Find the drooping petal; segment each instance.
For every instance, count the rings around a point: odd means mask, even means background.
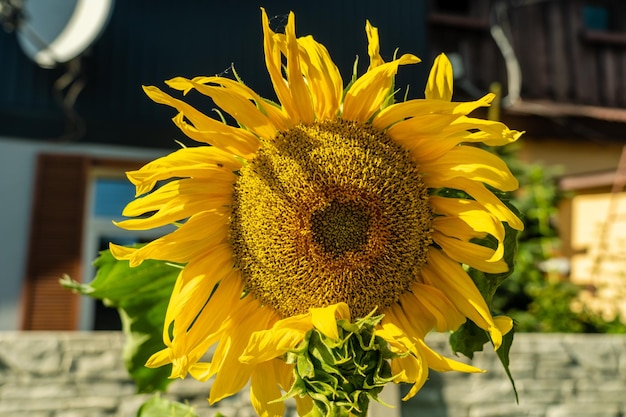
[[[221,86],[233,93],[253,102],[269,119],[276,130],[283,131],[291,127],[291,122],[288,116],[280,106],[261,97],[257,93],[242,82],[219,76],[201,76],[192,78],[190,83],[186,79],[179,77],[169,81],[168,85],[173,88],[183,91],[186,93],[192,88],[194,84],[217,85]],[[179,80],[184,80],[181,84],[177,84]]]
[[[238,307],[243,289],[241,278],[239,274],[232,272],[222,279],[210,298],[205,294],[199,292],[203,289],[197,285],[192,289],[187,286],[191,291],[177,293],[171,302],[178,304],[183,303],[183,314],[174,317],[173,338],[171,345],[171,352],[173,363],[175,358],[185,358],[185,369],[180,369],[181,374],[183,374],[202,359],[211,345],[215,344],[219,339],[223,330],[221,326],[225,319]],[[196,303],[180,301],[182,297],[190,295],[199,299]],[[200,304],[200,309],[195,317],[192,312]],[[213,374],[207,373],[207,379]],[[171,320],[171,313],[167,318]],[[205,304],[201,305],[203,298]]]
[[[401,382],[414,383],[409,392],[402,400],[406,400],[414,396],[421,388],[427,380],[429,367],[427,362],[424,359],[419,349],[412,339],[407,336],[403,331],[390,320],[384,317],[381,323],[375,334],[385,339],[390,345],[392,349],[395,349],[398,353],[409,354],[403,358],[402,357],[392,360],[391,366],[392,374],[396,376],[396,382]]]
[[[226,244],[222,243],[198,259],[191,262],[183,269],[177,280],[166,311],[164,334],[164,338],[169,346],[169,331],[171,323],[177,321],[179,325],[175,327],[174,336],[176,336],[176,332],[186,332],[202,310],[216,286],[221,281],[233,274],[232,268],[233,264],[232,249]],[[219,291],[221,292],[226,289],[226,287]]]
[[[437,188],[441,188],[445,187],[464,191],[468,194],[484,207],[499,220],[507,223],[513,228],[520,231],[524,229],[524,225],[520,219],[507,206],[482,184],[463,177],[456,177],[445,179],[432,177],[423,179],[429,187]]]
[[[198,179],[184,179],[170,182],[152,193],[132,201],[124,208],[123,215],[129,217],[138,216],[155,211],[151,216],[144,218],[136,218],[114,223],[120,227],[130,230],[145,230],[162,226],[186,219],[199,212],[210,210],[225,210],[232,200],[232,186],[235,178],[233,174],[229,174],[220,181],[213,179],[206,181]]]
[[[251,375],[250,396],[251,403],[259,417],[283,417],[285,408],[283,401],[273,401],[281,398],[281,392],[279,386],[279,377],[276,371],[274,361],[260,363],[254,370]]]
[[[512,191],[517,189],[519,185],[517,179],[513,176],[508,167],[499,157],[485,150],[470,146],[459,146],[452,149],[440,158],[433,161],[426,161],[422,163],[421,167],[425,174],[426,180],[432,179],[442,181],[452,178],[458,177],[462,177],[470,179],[476,182],[483,182],[502,191]]]
[[[173,120],[178,127],[192,139],[210,144],[233,154],[241,156],[248,159],[252,157],[258,148],[259,144],[258,139],[251,133],[246,130],[229,126],[221,122],[211,118],[200,112],[190,105],[180,100],[176,99],[165,93],[156,87],[149,86],[144,88],[145,93],[154,101],[160,104],[168,105],[177,109],[180,113]],[[192,127],[184,121],[183,116],[189,119],[193,125]]]
[[[270,329],[257,331],[251,335],[248,345],[240,357],[240,362],[245,363],[254,364],[269,360],[281,356],[290,350],[294,349],[303,338],[306,333],[313,328],[310,314],[303,314],[276,321]]]
[[[223,324],[223,333],[215,351],[211,365],[211,373],[216,375],[209,397],[210,405],[241,390],[249,380],[256,365],[242,363],[239,359],[248,344],[250,336],[255,332],[271,326],[271,322],[275,320],[275,313],[266,308],[262,308],[260,302],[252,297],[246,297],[239,302],[243,305],[228,317]]]
[[[493,274],[508,272],[508,266],[502,257],[498,258],[498,254],[496,250],[481,245],[451,237],[445,235],[439,231],[435,231],[432,236],[434,241],[439,245],[448,256],[456,261],[470,266],[481,271]]]
[[[176,177],[182,178],[187,177],[210,178],[218,171],[222,170],[235,171],[239,170],[243,164],[234,155],[217,147],[194,147],[180,149],[166,156],[151,161],[138,170],[126,172],[126,174],[131,183],[136,186],[136,196],[142,195],[152,190],[158,181]]]
[[[485,301],[473,281],[459,263],[449,258],[440,251],[432,248],[428,254],[428,262],[422,267],[422,276],[426,284],[439,288],[453,303],[462,313],[480,327],[489,332],[496,349],[501,345],[502,333],[496,325]]]
[[[261,138],[268,140],[273,138],[276,133],[276,128],[268,116],[262,112],[256,104],[250,100],[250,96],[245,94],[241,94],[239,89],[226,88],[220,85],[209,85],[201,83],[181,77],[178,77],[166,82],[169,86],[181,89],[187,87],[187,84],[200,93],[211,98],[217,106],[229,114],[241,125]]]
[[[504,246],[505,230],[501,222],[490,213],[483,208],[478,202],[472,200],[448,198],[434,196],[428,199],[435,213],[442,214],[448,217],[442,217],[434,220],[446,221],[450,224],[450,228],[454,231],[462,230],[462,227],[458,227],[458,221],[463,222],[474,231],[487,233],[496,238],[498,245],[494,257],[501,259],[504,253]],[[450,236],[461,238],[458,234],[443,232]],[[440,232],[443,229],[439,228]]]
[[[444,293],[433,286],[416,283],[411,287],[411,292],[407,293],[408,297],[413,297],[415,301],[406,302],[402,302],[402,307],[409,315],[411,306],[419,305],[435,318],[435,330],[439,332],[450,331],[454,331],[467,320]],[[415,314],[407,317],[411,320],[416,320]]]
[[[468,373],[484,373],[485,371],[470,365],[447,358],[431,349],[423,340],[418,340],[418,344],[422,353],[429,365],[432,369],[439,372],[456,371]]]

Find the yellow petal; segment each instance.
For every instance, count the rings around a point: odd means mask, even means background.
[[[217,246],[210,252],[198,259],[192,261],[183,269],[178,278],[170,299],[166,313],[164,331],[169,332],[170,324],[176,320],[178,324],[174,330],[174,336],[187,332],[192,324],[198,317],[216,286],[221,281],[227,279],[230,275],[234,275],[233,268],[232,250],[228,244],[224,243]],[[220,293],[225,292],[230,287],[232,292],[237,292],[236,279],[232,278],[227,281],[233,287],[225,284]],[[241,287],[239,287],[239,297],[241,294]]]
[[[271,329],[258,331],[252,334],[247,347],[240,357],[240,361],[243,363],[255,364],[280,357],[290,350],[294,349],[312,327],[311,321],[309,315],[301,315],[278,321]]]
[[[241,302],[242,306],[229,317],[224,324],[224,330],[222,338],[216,348],[211,366],[211,372],[216,375],[209,397],[210,405],[241,390],[249,380],[255,366],[242,363],[238,360],[247,346],[250,336],[256,331],[270,327],[270,322],[276,318],[267,308],[263,308],[259,302],[251,297],[245,297]]]
[[[425,91],[425,95],[426,99],[449,101],[451,101],[453,90],[453,71],[452,66],[445,54],[440,54],[435,60],[430,72]]]
[[[189,370],[189,374],[196,380],[204,382],[208,380],[212,376],[209,375],[210,363],[205,362],[201,362],[195,364],[191,366]]]
[[[237,90],[229,89],[219,86],[207,85],[183,78],[184,77],[178,77],[165,83],[169,85],[175,85],[180,86],[181,84],[188,83],[200,93],[209,97],[213,100],[215,104],[229,114],[240,124],[258,136],[266,140],[273,139],[276,133],[276,128],[270,120],[254,103],[250,101],[249,96],[239,94]]]
[[[389,322],[393,323],[412,339],[423,338],[435,325],[436,321],[433,315],[414,299],[412,300],[406,298],[409,296],[404,296],[401,301],[384,310],[385,317]]]
[[[524,225],[521,221],[510,209],[482,184],[462,177],[456,177],[447,179],[437,178],[430,178],[426,177],[424,180],[427,186],[434,188],[440,188],[445,187],[464,191],[472,197],[500,221],[508,223],[513,229],[522,231],[524,229]]]
[[[146,363],[146,367],[151,368],[157,368],[165,365],[171,363],[170,356],[170,348],[165,348],[155,353],[150,357]]]
[[[136,196],[142,195],[152,190],[158,181],[175,177],[200,176],[204,177],[213,175],[215,170],[221,170],[236,171],[241,168],[241,161],[237,159],[230,153],[224,151],[216,147],[201,146],[190,148],[182,148],[168,155],[154,160],[148,163],[138,170],[127,172],[126,174],[128,178],[137,188]],[[201,169],[206,169],[207,173],[202,173]]]
[[[204,289],[196,286],[185,293],[180,292],[172,299],[171,303],[180,303],[180,309],[176,309],[179,315],[174,317],[174,322],[172,348],[172,355],[178,357],[186,359],[186,365],[190,367],[197,363],[206,353],[209,348],[218,341],[222,332],[221,325],[230,313],[239,306],[239,302],[243,289],[241,277],[237,275],[230,275],[221,280],[219,285],[209,300],[206,294],[199,293]],[[185,297],[198,299],[196,304],[187,300],[181,301]],[[166,324],[171,320],[171,314],[167,318]]]
[[[451,237],[466,241],[469,241],[474,238],[482,239],[486,237],[487,233],[480,231],[476,231],[458,217],[438,216],[433,219],[432,227],[439,232]]]
[[[457,308],[462,313],[477,325],[483,329],[488,331],[496,348],[500,346],[502,338],[501,332],[497,327],[486,303],[473,281],[458,263],[449,258],[439,250],[431,249],[428,253],[428,262],[422,268],[422,276],[426,284],[439,288],[452,302]]]
[[[263,24],[265,61],[276,94],[281,104],[294,124],[299,122],[310,123],[314,120],[314,115],[312,99],[305,81],[300,67],[298,43],[295,34],[295,16],[290,12],[284,35],[274,33],[269,26],[269,20],[265,11],[261,7]],[[287,79],[284,78],[282,73],[281,42],[285,48],[284,53],[286,61],[286,71]]]
[[[517,179],[513,176],[508,167],[499,157],[485,150],[470,146],[459,146],[454,148],[437,160],[422,162],[421,167],[425,174],[427,180],[431,179],[442,181],[452,178],[459,177],[468,178],[479,182],[483,182],[496,188],[503,191],[512,191],[517,189],[519,185]]]
[[[433,136],[437,136],[455,120],[459,117],[453,114],[428,114],[413,117],[404,121],[396,123],[388,129],[387,133],[395,140],[400,143],[409,145],[407,148],[411,148],[410,142],[425,138],[432,140]]]
[[[476,244],[447,236],[435,230],[432,237],[434,241],[438,244],[449,257],[459,262],[470,266],[481,271],[493,274],[508,272],[508,265],[502,258],[498,258],[495,250]]]
[[[267,69],[275,92],[280,103],[289,117],[293,125],[300,121],[298,113],[291,96],[287,82],[283,77],[282,72],[282,68],[281,51],[275,40],[275,33],[269,28],[269,21],[265,9],[261,7],[262,13],[262,23],[264,38],[264,56]]]
[[[333,339],[337,339],[338,337],[337,319],[343,319],[350,320],[350,315],[348,305],[345,303],[338,303],[327,307],[319,308],[310,308],[311,316],[311,321],[314,327],[316,328],[326,336]]]
[[[297,395],[295,399],[296,403],[296,407],[297,415],[300,416],[308,416],[311,411],[313,407],[313,403],[312,399],[308,396],[301,397]]]
[[[193,179],[184,179],[168,183],[154,192],[131,202],[125,207],[122,213],[125,216],[140,216],[146,213],[157,211],[149,217],[126,220],[119,222],[114,222],[117,226],[130,230],[145,230],[162,226],[186,219],[198,212],[210,210],[224,211],[232,200],[232,179],[227,177],[222,181],[216,181],[212,179],[208,181]]]
[[[313,104],[311,95],[302,74],[298,44],[295,33],[295,15],[290,11],[285,29],[285,34],[287,46],[287,53],[286,57],[287,69],[286,69],[289,87],[295,109],[301,122],[307,124],[312,123],[315,117],[313,109]]]
[[[361,122],[366,122],[379,109],[390,93],[393,79],[400,65],[412,64],[420,62],[419,58],[410,54],[405,54],[398,59],[378,66],[367,72],[356,80],[347,92],[344,99],[343,118],[347,120],[351,120]]]
[[[238,95],[254,102],[269,119],[276,129],[282,131],[289,129],[292,125],[287,115],[281,107],[261,97],[253,90],[241,82],[227,78],[216,76],[207,77],[203,76],[195,77],[190,81],[199,84],[214,84],[219,85]],[[189,86],[185,84],[181,85],[169,85],[175,88],[185,91]]]
[[[426,359],[429,367],[439,372],[455,371],[469,373],[483,373],[485,371],[470,365],[447,358],[431,349],[423,340],[418,340],[417,342],[422,353]]]
[[[321,44],[317,42],[310,36],[298,38],[298,44],[300,47],[300,63],[308,84],[311,90],[315,114],[318,120],[329,120],[336,117],[340,106],[343,90],[343,84],[340,72],[332,60],[326,48]]]
[[[472,200],[448,198],[434,196],[429,198],[429,202],[435,213],[442,214],[466,223],[473,231],[488,233],[497,239],[498,246],[494,255],[498,258],[502,258],[504,251],[504,246],[505,230],[501,222],[490,213],[483,208],[478,202]],[[445,233],[451,236],[459,237],[458,235]],[[454,227],[456,228],[456,222],[452,221]]]
[[[258,139],[251,133],[243,129],[233,127],[211,118],[200,112],[190,105],[180,100],[176,99],[165,93],[156,87],[149,86],[143,88],[146,94],[154,101],[160,104],[168,105],[177,109],[180,113],[173,120],[178,127],[192,139],[204,142],[220,148],[233,154],[248,158],[254,154],[259,146]],[[193,125],[192,127],[183,120],[183,116],[189,119]]]
[[[414,384],[407,395],[403,399],[405,401],[412,397],[419,391],[426,381],[428,376],[428,365],[424,359],[419,348],[412,340],[419,340],[410,338],[390,320],[385,315],[380,326],[375,332],[376,335],[384,338],[390,345],[401,353],[411,352],[407,357],[393,359],[391,365],[393,375],[397,375],[397,382],[406,382]]]
[[[431,114],[444,115],[454,115],[460,118],[464,115],[469,113],[480,107],[488,106],[494,98],[494,94],[488,94],[483,97],[475,101],[469,102],[451,102],[438,100],[416,99],[395,103],[383,109],[373,119],[372,124],[379,129],[384,129],[396,123],[413,117],[417,117]]]
[[[281,397],[281,392],[278,385],[278,379],[273,361],[259,364],[255,369],[251,376],[250,395],[250,401],[255,410],[260,417],[283,417],[285,408],[283,401],[272,402]]]
[[[414,315],[408,316],[411,307],[415,305],[419,305],[435,318],[435,329],[440,332],[457,330],[456,329],[467,320],[458,310],[450,300],[444,293],[435,287],[418,283],[414,283],[409,294],[416,300],[412,303],[402,302],[402,307],[407,313],[408,318],[414,320],[419,319]]]
[[[227,239],[229,231],[227,214],[216,210],[212,210],[195,214],[186,222],[175,230],[139,248],[125,248],[121,251],[117,246],[113,255],[120,259],[129,260],[131,268],[137,266],[147,259],[153,259],[179,263],[186,263],[192,259],[211,250],[214,246]]]
[[[489,146],[501,146],[512,143],[519,139],[524,132],[509,129],[507,126],[500,122],[489,120],[465,117],[461,117],[453,123],[452,129],[459,131],[474,131],[478,128],[478,131],[470,134],[464,140],[468,142],[482,142]]]
[[[497,327],[503,335],[507,334],[512,330],[513,326],[513,321],[510,317],[506,316],[496,316],[495,318],[494,316],[494,321]]]
[[[381,56],[379,52],[380,48],[379,43],[379,39],[378,28],[371,25],[370,21],[366,19],[366,33],[368,41],[368,54],[370,59],[370,63],[367,71],[370,71],[376,67],[385,63]]]

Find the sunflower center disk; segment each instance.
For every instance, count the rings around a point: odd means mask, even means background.
[[[278,135],[273,141],[264,144],[254,159],[242,169],[235,187],[230,226],[230,242],[233,249],[236,265],[242,272],[246,291],[274,309],[283,317],[306,313],[310,307],[321,307],[340,302],[347,302],[355,318],[363,317],[377,307],[384,308],[396,303],[401,295],[415,282],[430,245],[432,212],[428,203],[428,192],[418,168],[407,151],[389,138],[385,133],[366,125],[340,120],[295,127]]]
[[[323,250],[337,258],[351,251],[356,253],[367,244],[370,217],[366,211],[355,202],[351,201],[347,202],[341,202],[337,200],[333,200],[329,205],[315,212],[311,216],[311,226],[312,240],[316,243],[320,245]]]

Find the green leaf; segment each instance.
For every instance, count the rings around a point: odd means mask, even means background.
[[[468,320],[457,330],[450,335],[450,345],[453,353],[461,353],[472,360],[474,352],[482,351],[485,343],[489,342],[489,337],[487,332],[480,328],[474,323]]]
[[[487,332],[479,327],[471,321],[467,321],[456,331],[450,335],[450,343],[453,353],[461,353],[471,359],[472,359],[475,352],[483,350],[483,345],[490,340]],[[503,336],[501,347],[496,352],[511,383],[514,391],[517,403],[519,401],[518,394],[516,388],[509,366],[509,356],[514,337],[515,326],[507,334]]]
[[[197,413],[190,406],[178,402],[174,402],[160,397],[157,395],[143,404],[142,405],[137,412],[137,417],[198,417]],[[222,415],[219,412],[218,415]]]
[[[167,305],[177,277],[181,269],[161,261],[145,261],[139,267],[130,268],[128,262],[115,259],[109,251],[103,251],[95,262],[98,274],[90,284],[80,284],[67,277],[61,281],[62,285],[82,294],[101,300],[107,305],[118,309],[126,339],[124,350],[124,358],[128,371],[136,384],[138,392],[146,392],[163,391],[172,380],[168,380],[171,370],[171,365],[153,369],[145,367],[145,363],[151,355],[165,347],[161,337]]]

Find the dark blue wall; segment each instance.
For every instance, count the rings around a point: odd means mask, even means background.
[[[366,18],[380,29],[382,55],[390,60],[396,47],[401,53],[410,52],[426,58],[425,1],[340,1],[322,0],[292,3],[278,0],[260,1],[160,0],[117,0],[107,29],[84,60],[84,72],[87,82],[74,107],[86,125],[85,135],[71,140],[140,146],[177,147],[173,140],[184,137],[169,122],[174,113],[171,109],[153,103],[145,97],[141,89],[142,83],[163,86],[163,80],[177,76],[213,75],[227,71],[232,63],[247,84],[266,97],[274,98],[263,62],[260,5],[264,6],[271,18],[273,30],[283,29],[289,9],[296,12],[297,35],[312,34],[319,41],[325,44],[340,68],[345,80],[349,79],[355,57],[359,55],[361,72],[367,67],[367,44],[364,26]],[[18,46],[14,34],[0,31],[0,134],[56,140],[68,133],[65,116],[51,94],[54,80],[63,74],[63,68],[48,70],[39,68],[26,58]],[[422,94],[429,63],[425,62],[416,66],[401,68],[397,86],[411,85],[410,95],[414,97]]]

